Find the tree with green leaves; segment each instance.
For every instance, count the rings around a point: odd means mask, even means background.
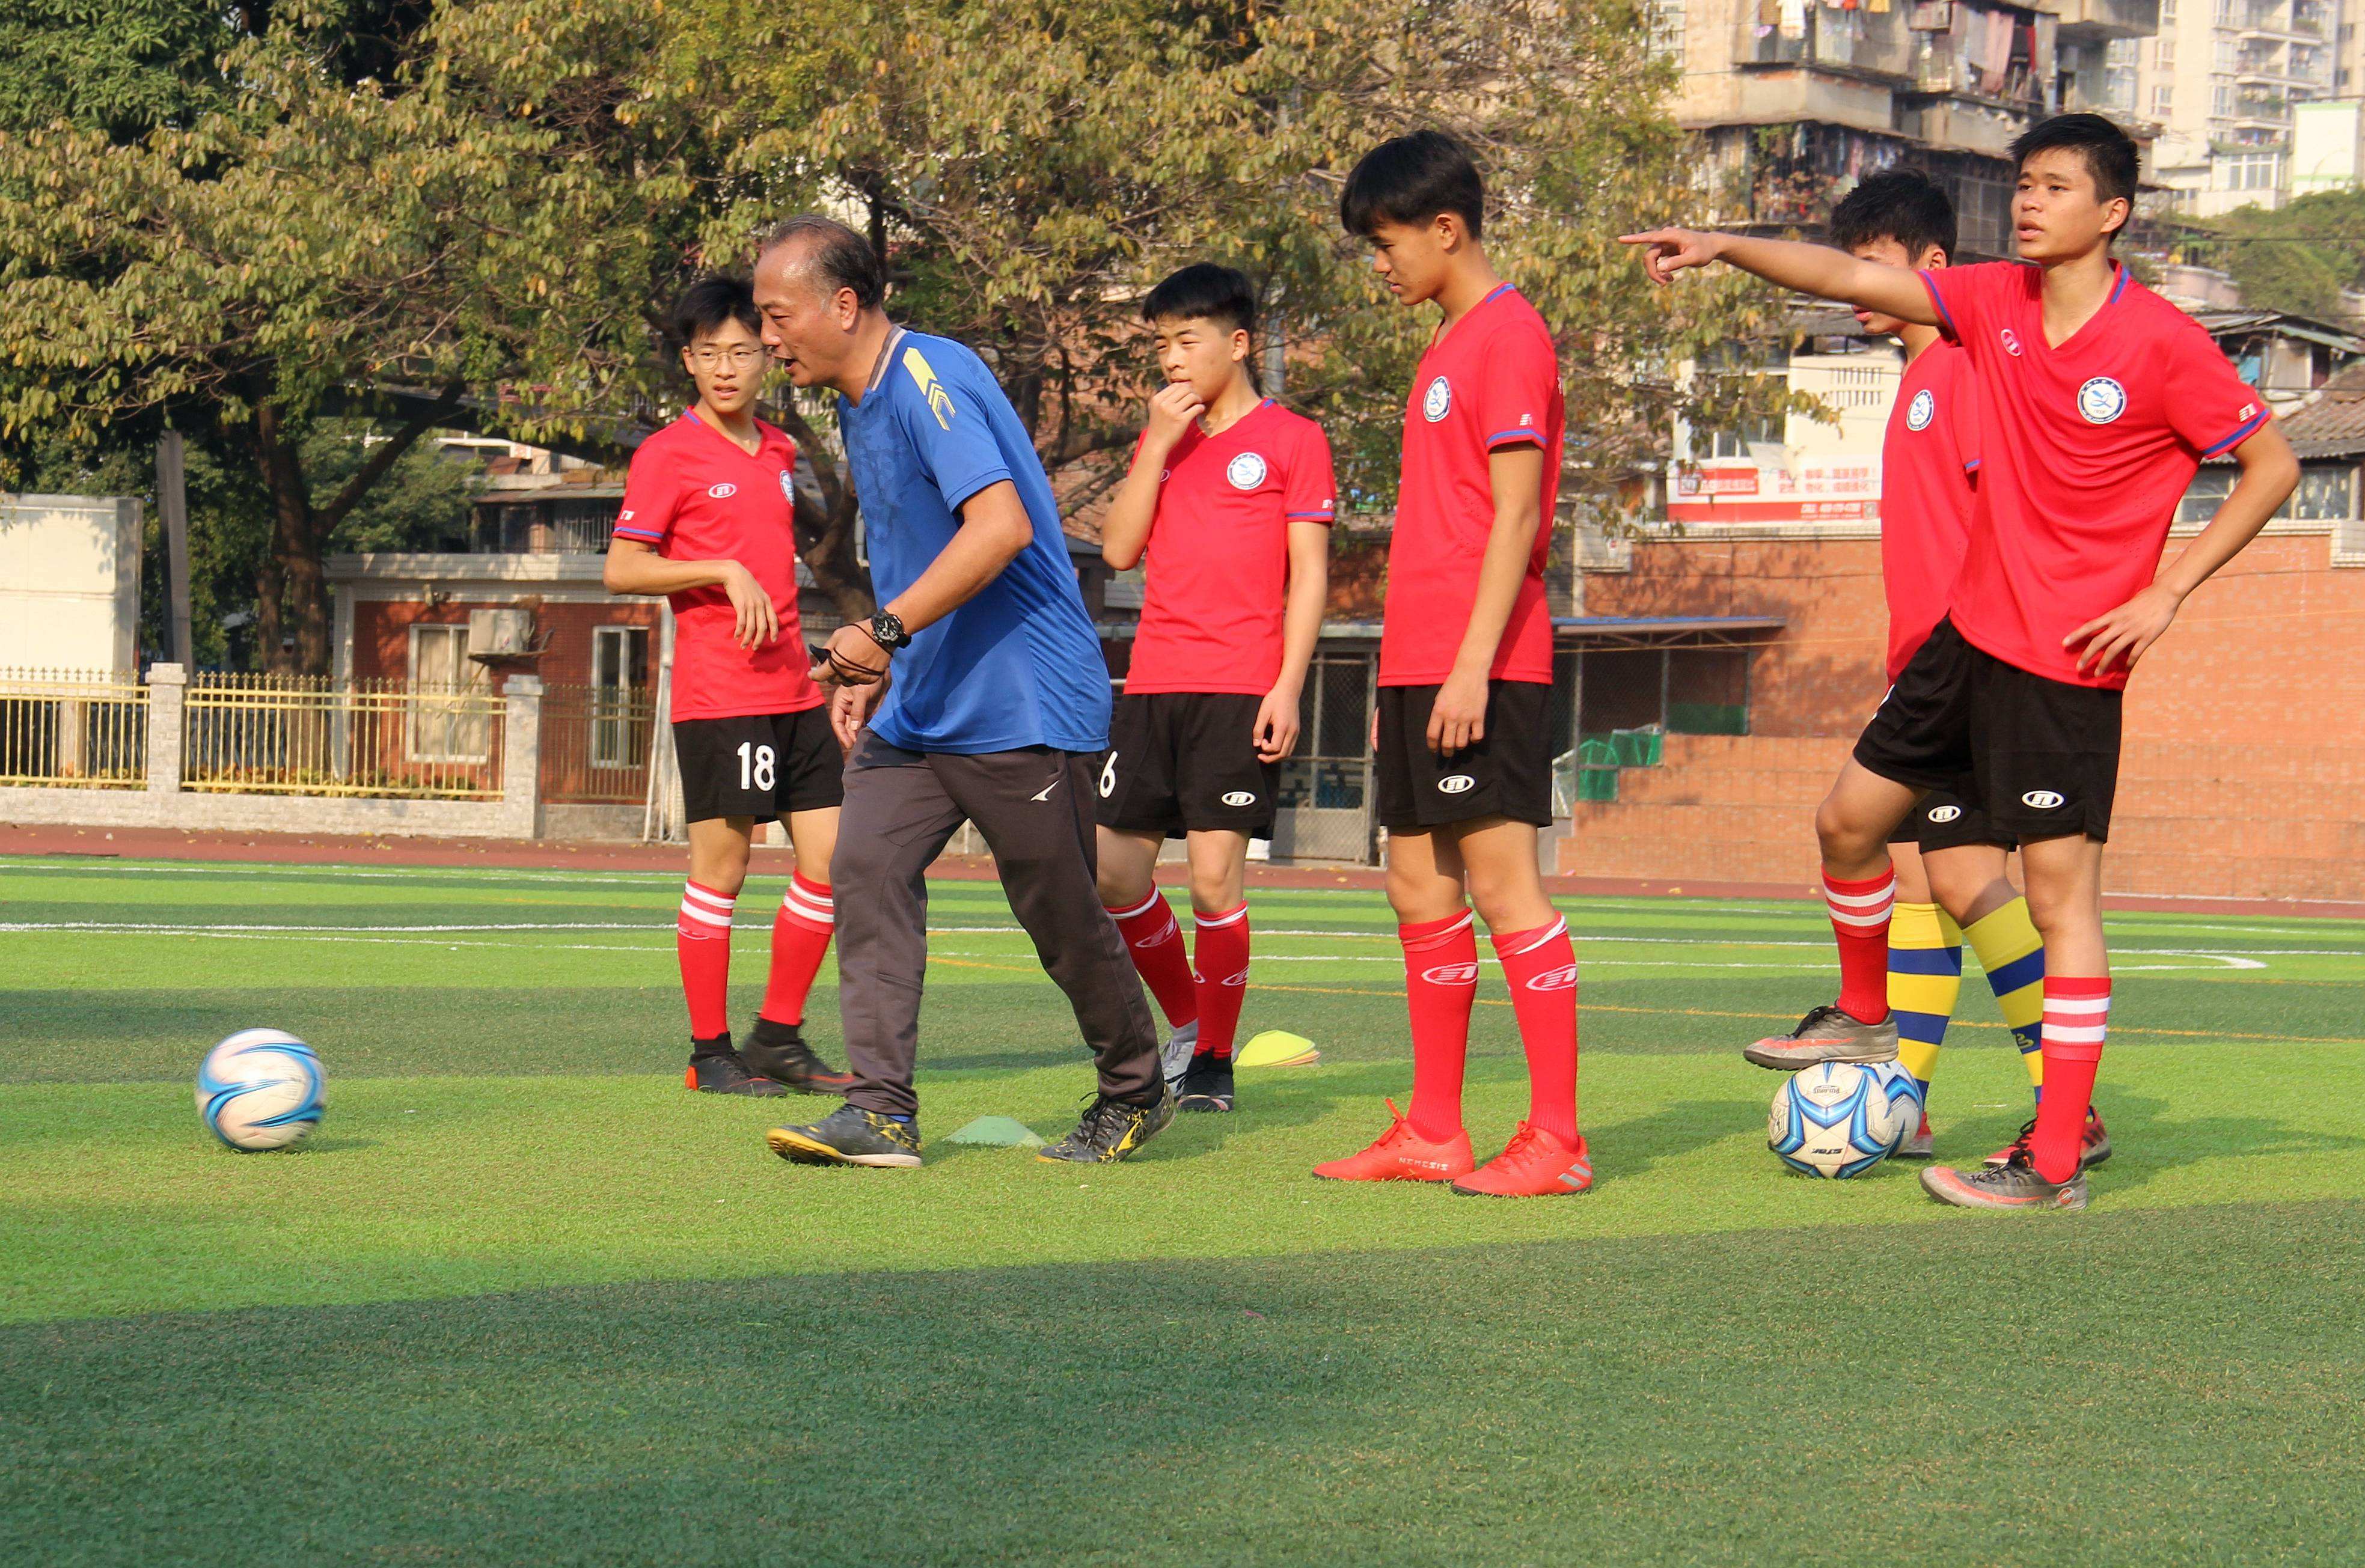
[[[2195,256],[2226,271],[2241,287],[2244,304],[2336,321],[2345,314],[2341,292],[2365,285],[2365,191],[2347,190],[2307,194],[2279,208],[2245,207],[2200,226],[2209,236],[2191,248]]]

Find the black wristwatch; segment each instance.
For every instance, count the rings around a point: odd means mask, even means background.
[[[867,632],[881,648],[891,653],[909,645],[911,638],[900,618],[891,612],[882,610],[870,618],[867,624]]]

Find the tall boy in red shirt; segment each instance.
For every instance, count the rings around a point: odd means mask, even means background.
[[[2101,861],[2116,781],[2122,694],[2133,665],[2166,630],[2185,597],[2247,544],[2296,486],[2299,467],[2259,397],[2242,383],[2203,330],[2113,262],[2109,247],[2132,210],[2138,153],[2124,131],[2098,115],[2065,115],[2037,126],[2016,140],[2015,244],[2023,261],[1915,273],[1812,245],[1667,229],[1632,236],[1655,280],[1721,259],[1781,286],[1936,328],[1967,351],[1982,395],[1981,476],[1969,542],[1946,615],[1915,653],[1859,742],[1818,817],[1826,880],[1860,881],[1887,874],[1886,840],[1927,790],[1952,789],[2019,838],[2031,912],[2045,944],[2044,1096],[2028,1135],[1997,1165],[1968,1172],[1934,1166],[1922,1179],[1933,1198],[1966,1207],[2081,1209],[2090,1201],[2081,1149],[2112,994],[2101,906]],[[2164,568],[2161,556],[2177,505],[2203,457],[2231,452],[2242,475],[2209,525]]]
[[[1462,1195],[1525,1196],[1585,1192],[1593,1182],[1589,1153],[1575,1124],[1576,966],[1566,925],[1545,896],[1537,865],[1537,830],[1551,823],[1551,627],[1542,582],[1563,441],[1564,399],[1550,331],[1533,308],[1495,273],[1482,246],[1484,185],[1468,152],[1442,133],[1425,131],[1381,144],[1355,165],[1340,196],[1341,224],[1373,246],[1375,268],[1402,305],[1437,304],[1441,316],[1408,396],[1379,671],[1378,817],[1388,832],[1387,884],[1405,955],[1414,1062],[1412,1107],[1364,1151],[1316,1168],[1327,1179],[1448,1182]],[[1508,986],[1532,1081],[1530,1109],[1496,1158],[1476,1170],[1462,1106],[1463,1068],[1478,968],[1471,902],[1486,922]]]
[[[720,275],[693,284],[675,308],[672,324],[697,403],[634,452],[603,576],[611,593],[668,596],[677,621],[670,716],[689,824],[689,870],[678,916],[678,957],[693,1042],[687,1086],[703,1092],[771,1097],[787,1090],[843,1094],[852,1079],[827,1068],[801,1040],[802,1007],[835,927],[829,871],[842,796],[842,759],[800,630],[792,525],[794,443],[753,413],[768,363],[750,284]],[[755,824],[779,818],[788,823],[796,868],[773,924],[769,977],[758,1017],[744,1047],[735,1048],[729,1027],[728,984],[733,911],[745,880]]]
[[[1271,835],[1278,767],[1296,745],[1302,689],[1323,615],[1334,498],[1329,446],[1318,425],[1260,395],[1251,372],[1256,301],[1251,281],[1233,268],[1198,263],[1160,281],[1143,305],[1168,385],[1153,398],[1131,468],[1103,521],[1104,557],[1119,571],[1148,556],[1144,604],[1099,786],[1098,891],[1173,1031],[1164,1065],[1180,1112],[1230,1113],[1235,1103],[1232,1047],[1248,980],[1250,945],[1243,872],[1250,837]],[[1175,834],[1186,839],[1195,932],[1194,955],[1152,878],[1160,844]]]

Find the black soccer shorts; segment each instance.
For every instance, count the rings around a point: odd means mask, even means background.
[[[1918,789],[1949,791],[1984,812],[1990,826],[2020,841],[2079,834],[2107,840],[2121,747],[2122,692],[2054,680],[2014,666],[1968,644],[1947,620],[1942,620],[1902,672],[1855,745],[1855,759],[1874,774]]]
[[[1890,844],[1912,844],[1923,854],[1970,846],[1990,846],[2008,850],[2017,848],[2016,836],[1993,825],[1983,810],[1948,790],[1933,790],[1923,797],[1889,837]]]
[[[786,817],[793,812],[836,807],[842,803],[844,759],[824,704],[796,712],[676,721],[672,726],[688,822],[726,817],[749,817],[759,823]]]
[[[1379,688],[1376,767],[1376,806],[1379,823],[1393,832],[1408,832],[1498,815],[1544,827],[1552,824],[1552,763],[1549,720],[1551,686],[1539,682],[1491,680],[1483,739],[1446,757],[1430,751],[1425,734],[1440,689],[1439,685]]]
[[[1252,739],[1261,697],[1229,693],[1127,693],[1116,702],[1111,724],[1111,745],[1099,771],[1098,823],[1114,830],[1179,837],[1188,832],[1227,830],[1270,839],[1274,821],[1278,765],[1261,760]]]

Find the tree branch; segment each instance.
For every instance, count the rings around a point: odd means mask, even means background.
[[[446,422],[460,404],[463,388],[456,383],[447,387],[440,398],[377,447],[327,507],[316,510],[313,519],[314,532],[325,541],[356,503],[430,430]]]

